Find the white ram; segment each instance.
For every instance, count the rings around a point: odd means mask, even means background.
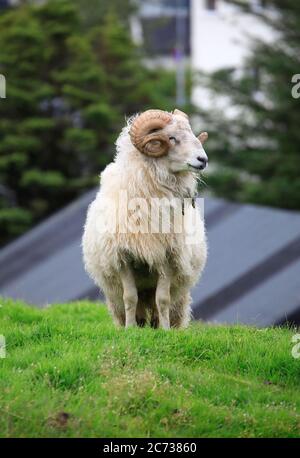
[[[197,138],[192,131],[187,115],[176,108],[172,113],[159,110],[149,110],[130,119],[122,131],[116,143],[117,153],[112,163],[108,165],[101,175],[101,187],[94,201],[89,208],[83,238],[83,256],[86,270],[105,294],[107,305],[117,325],[129,327],[137,324],[141,326],[148,322],[154,327],[160,326],[164,328],[188,326],[190,318],[190,289],[197,281],[205,265],[207,253],[204,223],[193,199],[197,191],[197,177],[207,164],[207,157],[202,145],[207,138],[207,134],[203,133]]]

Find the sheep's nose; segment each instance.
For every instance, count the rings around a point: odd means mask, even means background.
[[[207,159],[200,156],[198,156],[197,159],[200,163],[200,167],[198,167],[202,170],[206,168],[208,161]]]

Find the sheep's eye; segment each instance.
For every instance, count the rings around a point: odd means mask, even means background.
[[[175,137],[171,136],[170,138],[169,136],[169,140],[174,140],[174,142],[178,142],[177,141]]]

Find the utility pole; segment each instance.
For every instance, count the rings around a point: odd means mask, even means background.
[[[176,0],[176,42],[175,53],[176,75],[176,105],[179,107],[186,105],[186,92],[185,88],[186,84],[185,73],[185,47],[186,27],[185,16],[183,10],[180,5],[180,0]]]

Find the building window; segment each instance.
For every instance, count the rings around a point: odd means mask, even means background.
[[[259,13],[261,13],[264,9],[268,8],[269,4],[268,5],[268,0],[251,0],[250,6],[251,6],[253,11]]]
[[[216,0],[207,0],[205,1],[206,5],[206,9],[212,11],[216,9]]]

